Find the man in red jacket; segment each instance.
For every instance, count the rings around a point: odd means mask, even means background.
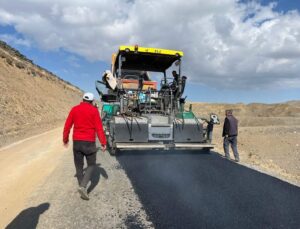
[[[68,146],[70,130],[74,124],[73,131],[73,148],[74,160],[76,171],[76,175],[78,180],[79,186],[78,191],[83,199],[88,200],[89,198],[86,187],[91,177],[94,168],[96,164],[96,153],[97,151],[95,142],[97,134],[102,147],[103,153],[106,149],[106,138],[103,130],[102,121],[100,117],[99,112],[97,108],[93,106],[94,96],[93,94],[88,92],[83,95],[83,102],[76,106],[72,108],[66,120],[63,133],[63,142],[66,147]],[[88,166],[84,174],[83,172],[84,158],[85,156]]]

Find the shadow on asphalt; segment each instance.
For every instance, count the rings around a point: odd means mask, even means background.
[[[31,207],[26,209],[19,213],[11,223],[6,226],[6,229],[19,229],[21,228],[32,229],[36,228],[39,220],[40,215],[42,214],[49,209],[50,205],[49,203],[43,203],[35,207]]]
[[[123,151],[118,154],[117,159],[126,173],[150,220],[156,228],[281,228],[300,228],[300,188],[226,159],[215,152],[206,153],[191,151]]]

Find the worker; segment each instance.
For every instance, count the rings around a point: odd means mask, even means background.
[[[174,79],[173,78],[173,83],[174,81],[176,85],[178,85],[179,77],[179,76],[175,70],[173,72],[172,70],[172,75]]]
[[[239,154],[237,148],[238,125],[238,121],[233,115],[233,114],[232,110],[226,110],[225,113],[226,117],[224,123],[222,136],[224,137],[223,141],[223,145],[226,159],[230,159],[229,150],[229,146],[230,144],[235,158],[236,163],[237,162],[239,162]]]
[[[207,139],[209,143],[212,143],[212,138],[214,123],[213,119],[209,119],[211,120],[207,121]]]
[[[173,81],[171,85],[171,88],[173,92],[173,95],[175,95],[177,91],[179,82],[179,76],[175,70],[173,72],[172,70]]]
[[[74,124],[73,131],[73,150],[74,160],[76,171],[76,175],[78,182],[79,186],[78,191],[80,194],[82,199],[89,200],[89,197],[87,191],[87,185],[91,178],[94,168],[96,164],[96,153],[97,151],[95,141],[97,135],[100,142],[103,153],[106,149],[106,138],[103,130],[102,121],[97,108],[93,106],[94,95],[88,92],[83,94],[83,101],[78,105],[72,108],[67,118],[64,126],[63,135],[63,143],[66,147],[68,146],[70,130]],[[84,174],[83,173],[84,159],[85,157],[88,166]]]

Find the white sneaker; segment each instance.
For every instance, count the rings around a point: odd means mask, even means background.
[[[78,191],[80,194],[82,199],[87,200],[89,200],[89,196],[88,196],[86,188],[82,187],[80,187],[79,186]]]

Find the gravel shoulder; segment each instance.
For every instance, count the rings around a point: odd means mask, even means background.
[[[99,151],[97,157],[97,167],[90,185],[90,201],[85,201],[80,198],[78,193],[72,154],[70,145],[67,150],[61,146],[60,140],[61,134],[60,129],[50,133],[56,135],[51,137],[45,134],[45,137],[59,142],[60,148],[55,148],[56,152],[50,150],[47,159],[39,162],[40,166],[36,167],[32,166],[26,169],[31,171],[31,174],[40,174],[40,179],[33,182],[26,173],[21,177],[15,177],[15,182],[22,180],[30,187],[24,193],[24,188],[17,183],[11,185],[10,192],[15,187],[17,194],[12,193],[0,202],[5,203],[6,218],[1,218],[1,228],[8,224],[7,228],[17,228],[21,226],[23,228],[123,228],[152,228],[152,224],[148,221],[145,213],[135,193],[129,180],[118,162],[106,152],[104,153]],[[38,137],[29,145],[34,145],[38,142],[44,142]],[[22,203],[18,204],[19,200],[15,196],[20,196]],[[50,171],[45,175],[42,170]],[[22,166],[21,165],[16,168],[20,170]],[[20,148],[24,143],[17,145]],[[35,157],[34,154],[29,157]],[[48,167],[54,168],[49,170]],[[0,183],[7,182],[7,180]]]

